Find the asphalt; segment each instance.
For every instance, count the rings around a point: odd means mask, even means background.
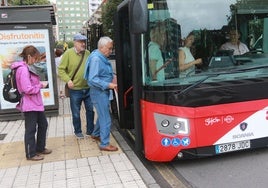
[[[44,160],[40,161],[30,161],[25,159],[24,142],[24,120],[4,121],[0,121],[0,187],[3,188],[61,188],[116,188],[134,188],[138,187],[143,188],[147,187],[154,188],[160,187],[140,160],[114,126],[111,132],[111,143],[120,149],[115,152],[100,151],[98,147],[98,142],[90,137],[86,137],[83,139],[78,139],[74,136],[73,131],[72,120],[69,103],[69,98],[63,97],[59,97],[59,112],[58,116],[47,117],[49,123],[47,135],[47,148],[52,149],[52,153],[48,155],[44,155]],[[85,134],[85,110],[83,105],[81,111],[82,127]],[[62,94],[64,83],[58,81],[58,86],[59,94]]]

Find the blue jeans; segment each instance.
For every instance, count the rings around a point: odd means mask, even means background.
[[[81,120],[80,113],[82,102],[84,102],[84,104],[86,112],[86,124],[87,122],[86,129],[87,129],[86,132],[88,135],[92,134],[94,127],[94,117],[93,104],[92,104],[89,91],[90,91],[90,89],[74,90],[71,89],[69,90],[70,94],[70,103],[72,114],[72,119],[73,123],[74,131],[75,134],[80,133],[82,133],[81,124]]]
[[[98,116],[94,131],[93,131],[92,135],[95,136],[100,136],[101,144],[100,142],[100,147],[105,147],[109,145],[110,141],[110,132],[111,124],[110,109],[109,90],[107,90],[103,91],[95,88],[91,88],[90,91],[90,95],[94,106],[97,112]]]

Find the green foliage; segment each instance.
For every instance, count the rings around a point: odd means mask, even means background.
[[[8,4],[12,6],[23,5],[47,5],[51,4],[49,0],[8,0]]]
[[[55,48],[59,48],[63,49],[65,45],[64,46],[64,41],[55,41]],[[72,48],[74,45],[73,41],[66,41],[66,43],[68,47],[68,48]]]
[[[68,47],[69,48],[75,47],[74,46],[74,45],[73,41],[67,41]]]
[[[103,31],[104,35],[111,37],[113,40],[114,36],[113,21],[115,13],[116,13],[117,7],[122,1],[123,0],[110,0],[103,6],[102,11],[102,15]]]

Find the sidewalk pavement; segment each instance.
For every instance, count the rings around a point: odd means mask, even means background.
[[[25,159],[24,142],[24,120],[8,121],[4,121],[0,122],[0,187],[3,188],[78,188],[125,188],[123,187],[131,188],[160,187],[156,184],[154,179],[140,161],[118,132],[116,128],[112,128],[111,143],[120,149],[115,152],[100,151],[98,147],[98,142],[88,136],[83,139],[78,139],[74,136],[73,131],[72,121],[69,103],[69,98],[59,98],[59,116],[48,117],[47,148],[52,149],[53,153],[43,156],[46,158],[41,161],[29,161]],[[85,110],[83,106],[81,112],[83,133],[85,133]],[[59,85],[59,92],[62,88],[62,85]]]

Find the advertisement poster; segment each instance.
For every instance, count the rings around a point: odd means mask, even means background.
[[[53,83],[52,76],[51,59],[49,39],[49,31],[46,29],[30,29],[28,30],[0,30],[0,90],[1,94],[0,95],[0,110],[8,109],[12,109],[16,107],[16,103],[11,103],[5,100],[4,100],[2,92],[3,91],[4,81],[7,75],[10,71],[9,67],[12,63],[22,59],[19,55],[24,47],[28,45],[32,45],[36,47],[40,52],[41,56],[40,58],[40,62],[34,64],[34,67],[37,71],[40,77],[40,81],[48,81],[49,85],[48,88],[41,89],[41,93],[43,98],[44,105],[55,105],[54,96]]]

